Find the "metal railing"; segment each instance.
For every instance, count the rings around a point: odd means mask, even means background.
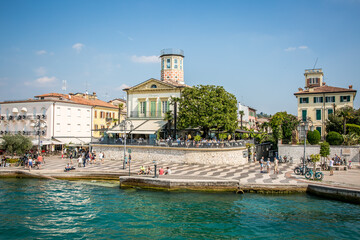
[[[184,56],[184,51],[180,49],[167,48],[169,49],[165,49],[161,50],[160,54],[161,56],[166,55],[179,55]]]
[[[131,145],[155,146],[170,147],[193,148],[226,148],[245,147],[247,143],[254,144],[254,140],[230,140],[218,141],[204,140],[197,142],[193,140],[158,140],[138,139],[127,139],[126,145]],[[95,144],[120,145],[124,145],[124,140],[120,138],[119,139],[109,138],[105,138],[98,141],[93,141],[90,143]]]
[[[41,119],[43,120],[47,119],[47,116],[43,114],[34,115],[32,114],[24,115],[26,114],[22,114],[18,115],[10,115],[6,116],[4,115],[0,116],[0,120],[7,121],[27,120],[34,120]]]
[[[163,113],[159,111],[149,111],[143,112],[135,111],[131,111],[130,113],[130,117],[133,118],[162,118],[162,120],[165,116],[165,113]]]

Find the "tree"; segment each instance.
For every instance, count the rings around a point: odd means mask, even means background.
[[[344,140],[341,134],[336,132],[329,132],[327,136],[326,137],[326,141],[331,145],[341,145],[344,141]]]
[[[288,143],[291,142],[292,134],[292,133],[296,128],[299,123],[299,122],[295,116],[291,114],[289,114],[285,111],[286,112],[279,112],[277,113],[271,118],[269,123],[272,129],[274,139],[277,145],[278,139],[282,139],[284,143]]]
[[[167,124],[168,130],[168,134],[171,135],[171,127],[173,119],[173,117],[172,110],[171,112],[170,110],[166,112],[165,115],[164,120],[169,122]]]
[[[17,135],[5,135],[3,136],[3,140],[2,147],[13,156],[15,152],[17,155],[21,155],[32,148],[32,143],[30,139],[29,138],[19,134],[15,134]]]
[[[343,119],[343,134],[346,135],[346,125],[347,121],[351,119],[352,117],[353,119],[354,112],[353,108],[349,107],[344,107],[340,109],[340,113],[339,114]]]
[[[324,142],[320,144],[320,156],[326,159],[330,154],[330,146],[328,142]]]
[[[316,164],[319,160],[320,162],[320,154],[311,154],[310,159],[312,163],[313,161],[314,166],[313,170],[314,169],[313,179],[314,179],[316,170]]]
[[[318,144],[321,138],[320,132],[316,130],[312,131],[308,131],[307,136],[307,138],[310,144],[313,145]]]
[[[208,136],[210,129],[221,131],[234,132],[237,126],[237,101],[234,95],[229,93],[221,86],[207,85],[201,85],[190,88],[185,88],[182,93],[181,97],[177,100],[179,104],[178,125],[180,129],[185,129],[191,127],[195,128],[198,127],[202,130],[204,138]]]
[[[241,110],[239,111],[241,124],[241,130],[243,127],[243,117],[245,114],[243,110]]]

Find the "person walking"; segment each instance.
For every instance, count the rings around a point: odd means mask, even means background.
[[[279,162],[277,158],[275,156],[274,161],[274,174],[278,174],[279,172],[278,168],[278,164]]]
[[[333,172],[334,160],[332,159],[330,159],[329,164],[330,176],[334,175],[333,174]]]
[[[266,163],[267,169],[267,173],[270,173],[270,166],[271,168],[270,158],[268,158]]]
[[[264,159],[264,157],[261,157],[260,162],[259,160],[260,166],[260,173],[264,172],[263,171]]]

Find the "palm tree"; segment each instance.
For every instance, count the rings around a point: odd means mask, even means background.
[[[121,102],[118,106],[118,125],[120,123],[121,115],[121,113],[124,108],[124,104],[122,103]]]
[[[343,108],[342,108],[339,115],[343,118],[343,134],[346,135],[346,124],[347,120],[351,119],[352,117],[353,119],[353,109],[350,107],[345,107]]]
[[[170,134],[171,130],[171,125],[173,118],[172,110],[171,112],[170,110],[166,112],[165,115],[164,120],[167,121],[168,121],[168,134]]]
[[[241,110],[239,111],[241,124],[241,130],[243,127],[243,117],[245,114],[243,110]]]

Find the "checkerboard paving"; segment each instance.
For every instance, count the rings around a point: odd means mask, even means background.
[[[273,174],[273,169],[271,169],[270,173],[261,173],[259,163],[249,163],[240,166],[218,165],[214,166],[204,165],[193,165],[176,163],[158,162],[158,166],[162,166],[163,168],[170,167],[172,171],[172,175],[177,178],[183,177],[197,179],[195,178],[204,179],[219,179],[240,180],[240,183],[244,184],[248,183],[259,184],[296,184],[298,183],[296,179],[286,177],[284,173],[291,171],[291,173],[297,164],[285,163],[279,163],[279,174]],[[73,171],[85,172],[112,173],[123,175],[128,173],[128,168],[123,169],[123,162],[120,160],[111,160],[107,159],[102,163],[98,162],[91,164],[87,164],[86,167],[77,167],[77,163],[76,159],[73,159],[73,164],[77,169]],[[64,167],[71,160],[67,159],[62,159],[59,157],[50,157],[46,159],[46,164],[42,166],[42,172],[53,171],[63,171]],[[131,173],[136,174],[142,165],[146,167],[150,166],[153,170],[154,166],[152,161],[137,161],[135,160],[131,162]]]

